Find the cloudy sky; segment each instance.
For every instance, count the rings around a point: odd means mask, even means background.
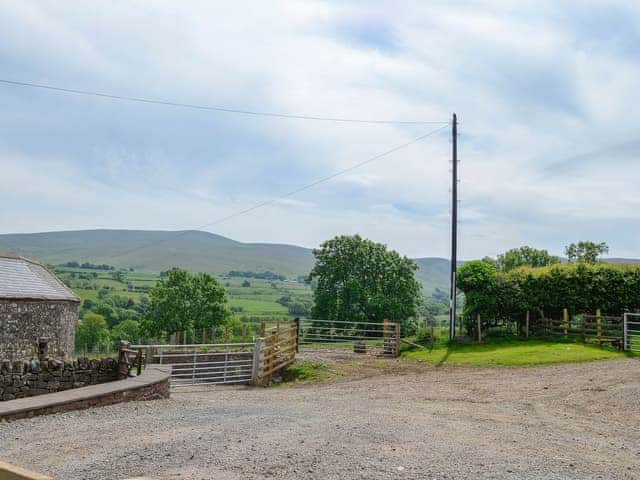
[[[76,2],[0,0],[0,75],[2,79],[186,103],[281,113],[377,120],[448,121],[455,110],[460,119],[461,257],[474,258],[528,243],[560,254],[567,243],[583,239],[608,242],[612,256],[640,256],[637,239],[640,235],[640,108],[640,8],[631,2],[583,1],[404,2],[344,1],[229,2],[119,1]],[[96,228],[189,229],[205,225],[365,160],[435,129],[437,125],[368,124],[269,118],[120,101],[0,84],[0,233]],[[316,187],[247,214],[210,226],[207,230],[244,241],[263,241],[313,246],[336,234],[359,233],[413,256],[448,256],[450,140],[447,127],[428,138]]]

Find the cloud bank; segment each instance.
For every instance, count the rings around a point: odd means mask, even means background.
[[[492,255],[524,243],[560,253],[564,245],[582,238],[608,242],[613,256],[639,256],[640,212],[639,119],[640,41],[640,9],[624,2],[403,2],[332,2],[304,1],[237,3],[158,2],[0,2],[0,70],[6,79],[191,103],[257,110],[373,119],[448,120],[455,110],[460,120],[462,258]],[[4,233],[93,228],[184,229],[206,224],[357,163],[430,130],[432,125],[369,125],[262,118],[117,101],[0,85],[0,203],[0,231]],[[211,231],[243,241],[264,241],[315,246],[332,235],[357,232],[413,256],[447,256],[448,248],[450,142],[446,131],[301,194],[215,226]]]

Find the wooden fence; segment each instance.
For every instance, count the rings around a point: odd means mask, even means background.
[[[602,343],[609,342],[621,347],[624,334],[624,324],[623,317],[602,315],[599,309],[595,314],[579,314],[571,316],[565,308],[561,319],[541,317],[527,321],[526,336],[577,338],[584,342]]]

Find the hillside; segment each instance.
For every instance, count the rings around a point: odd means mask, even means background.
[[[111,230],[87,230],[25,234],[14,234],[0,235],[0,251],[11,252],[52,264],[59,264],[74,260],[81,262],[104,263],[118,267],[132,267],[138,271],[158,272],[177,266],[193,271],[201,271],[222,274],[230,270],[271,271],[294,277],[308,272],[313,262],[311,250],[296,246],[238,242],[212,233],[196,231],[171,232],[163,231]]]
[[[202,271],[219,274],[224,274],[231,270],[253,271],[257,272],[270,271],[294,278],[308,273],[313,265],[313,257],[310,249],[289,245],[238,242],[222,236],[201,231],[170,232],[166,231],[112,230],[85,230],[26,234],[0,234],[0,252],[11,252],[52,264],[60,264],[70,261],[86,262],[113,265],[117,267],[132,267],[136,270],[146,272],[159,272],[175,266],[194,271]],[[447,292],[449,281],[449,265],[447,259],[437,258],[415,259],[420,268],[416,275],[424,286],[424,293],[429,295],[437,288]]]

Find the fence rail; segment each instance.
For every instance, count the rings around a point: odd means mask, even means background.
[[[624,325],[624,320],[622,316],[616,316],[602,315],[599,310],[594,314],[579,314],[570,316],[565,308],[562,318],[558,319],[542,317],[527,321],[527,335],[538,336],[562,336],[566,338],[578,338],[584,342],[594,342],[600,344],[606,342],[611,342],[622,348],[623,347]]]

